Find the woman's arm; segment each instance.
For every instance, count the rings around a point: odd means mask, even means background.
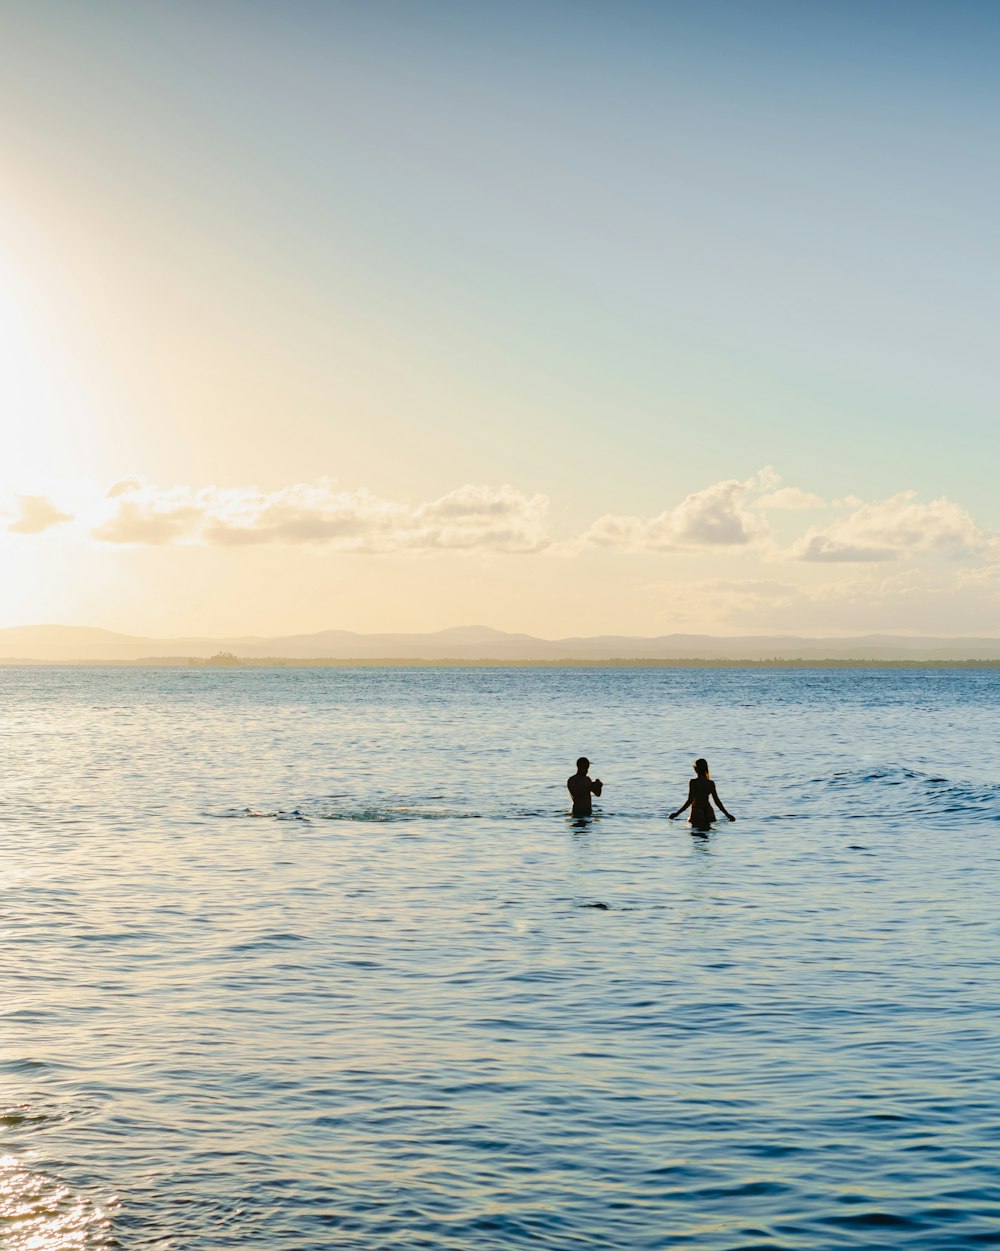
[[[714,780],[711,784],[711,792],[718,806],[731,823],[737,819],[727,811],[718,794]]]
[[[685,803],[673,813],[669,814],[669,819],[674,819],[691,806],[692,800],[692,793],[693,781],[689,783],[689,790],[688,797]]]

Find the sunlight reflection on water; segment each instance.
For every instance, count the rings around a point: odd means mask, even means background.
[[[117,1245],[112,1235],[112,1216],[66,1185],[43,1173],[33,1171],[16,1158],[8,1155],[0,1158],[0,1242],[6,1251],[97,1251]]]

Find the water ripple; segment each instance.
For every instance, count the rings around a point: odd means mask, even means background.
[[[0,1106],[0,1243],[6,1251],[148,1251],[559,1248],[947,1249],[998,1245],[1000,1198],[993,1161],[1000,1102],[995,1076],[1000,968],[996,959],[1000,751],[995,730],[997,674],[687,671],[235,671],[0,669],[7,738],[0,759],[1,1009]],[[705,754],[738,822],[698,835],[668,820],[697,754]],[[564,778],[584,750],[607,785],[593,820],[568,819]]]

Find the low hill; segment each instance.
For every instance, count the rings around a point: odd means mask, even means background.
[[[644,660],[745,660],[1000,661],[1000,638],[930,637],[871,635],[852,638],[816,638],[785,636],[752,636],[734,637],[674,634],[652,637],[614,635],[547,639],[480,626],[458,627],[434,632],[366,634],[340,630],[285,636],[147,638],[91,627],[40,625],[0,629],[0,661],[41,662],[102,662],[211,657],[225,652],[242,659],[282,658],[286,659],[471,661]]]

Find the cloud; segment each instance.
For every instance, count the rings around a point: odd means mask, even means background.
[[[19,495],[19,515],[7,528],[10,532],[24,534],[38,534],[56,525],[74,520],[73,516],[63,512],[43,496],[31,495]]]
[[[143,484],[141,479],[134,477],[126,477],[115,482],[107,489],[105,497],[109,499],[115,498],[122,495],[136,492],[142,488]]]
[[[792,556],[807,561],[874,562],[891,560],[901,555],[916,553],[939,553],[955,557],[985,551],[990,544],[989,536],[979,528],[966,511],[944,497],[927,503],[918,502],[915,491],[903,491],[881,502],[862,505],[848,516],[825,528],[812,528],[792,550]]]
[[[1000,562],[994,561],[981,566],[961,569],[956,573],[955,580],[956,587],[963,589],[969,588],[1000,596]]]
[[[751,493],[769,492],[778,487],[781,481],[781,476],[771,465],[767,465],[745,480],[744,486]]]
[[[759,497],[752,506],[761,510],[801,510],[822,508],[826,507],[825,502],[821,497],[813,493],[804,491],[795,487],[784,487]]]
[[[928,570],[915,564],[895,565],[890,573],[876,564],[852,571],[851,575],[796,584],[761,580],[724,580],[684,581],[683,594],[678,597],[676,584],[652,584],[646,589],[666,606],[672,628],[696,632],[847,635],[872,633],[961,635],[978,634],[996,636],[1000,593],[1000,565],[975,569],[964,566],[947,565]]]
[[[366,491],[340,492],[328,478],[264,493],[253,488],[160,489],[127,478],[110,488],[104,516],[91,534],[107,543],[149,545],[188,544],[243,546],[269,544],[320,545],[343,552],[372,553],[460,550],[516,553],[537,552],[549,545],[546,524],[549,502],[544,495],[529,496],[510,486],[465,485],[435,500],[416,505],[383,499]]]
[[[967,567],[945,565],[930,569],[911,564],[897,567],[886,577],[875,566],[841,581],[825,582],[804,592],[801,598],[781,612],[787,628],[858,633],[873,631],[893,633],[995,634],[1000,585],[985,578],[972,577]]]
[[[727,480],[690,494],[675,508],[646,519],[635,516],[607,514],[597,519],[583,537],[585,543],[598,546],[622,548],[633,551],[678,551],[702,548],[747,546],[768,536],[765,522],[748,510],[744,502],[749,484],[736,480]]]
[[[860,546],[839,542],[825,534],[814,533],[805,537],[795,548],[795,552],[799,559],[812,562],[847,563],[877,563],[896,559],[898,553],[890,548],[884,548]]]

